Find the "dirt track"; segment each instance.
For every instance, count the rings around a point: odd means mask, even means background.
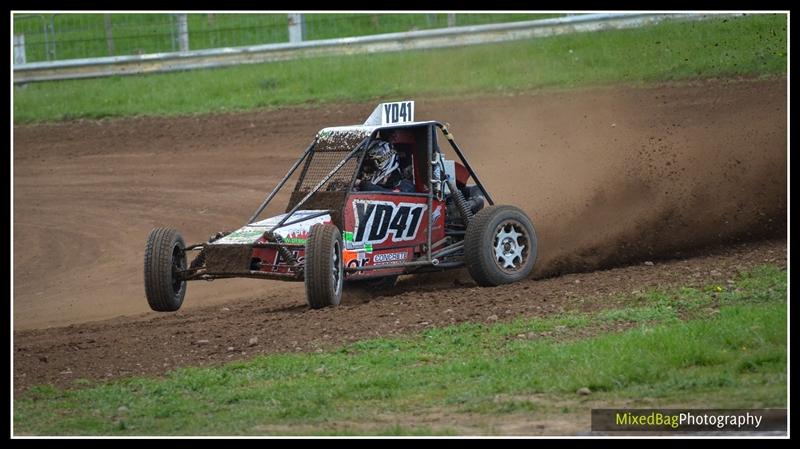
[[[142,258],[146,236],[152,227],[166,224],[180,229],[189,242],[203,241],[215,231],[239,227],[321,126],[363,122],[373,104],[352,104],[191,118],[92,121],[14,127],[14,330],[76,324],[68,328],[15,332],[15,384],[72,377],[99,377],[127,372],[151,372],[217,358],[206,348],[187,353],[193,340],[207,338],[238,349],[245,335],[263,335],[260,350],[291,350],[293,340],[305,348],[308,334],[291,334],[312,316],[324,321],[331,341],[375,335],[394,329],[372,324],[381,313],[401,315],[396,319],[442,324],[433,316],[445,309],[457,310],[456,321],[488,316],[498,291],[453,287],[451,275],[426,278],[445,290],[433,295],[427,287],[363,305],[360,296],[351,295],[340,310],[306,311],[301,284],[243,280],[190,284],[184,309],[173,316],[149,313],[142,287]],[[585,271],[634,261],[686,255],[685,251],[703,245],[786,235],[786,81],[774,80],[708,81],[692,85],[621,89],[613,88],[543,93],[500,98],[426,101],[417,98],[417,119],[445,119],[498,202],[519,205],[532,216],[540,237],[540,259],[534,275],[538,278],[564,272]],[[507,300],[493,314],[529,310],[533,301],[562,294],[559,278],[502,288],[503,296],[521,295],[519,309]],[[588,274],[587,281],[602,286],[613,271]],[[166,352],[139,359],[143,343],[151,351],[162,346]],[[288,334],[283,343],[269,343],[279,331]],[[77,323],[116,317],[112,322],[83,325]],[[392,306],[399,301],[416,305],[410,309]],[[769,250],[778,251],[786,243],[779,240]],[[441,309],[416,308],[431,302]],[[648,284],[659,284],[657,270]],[[458,282],[470,283],[462,272]],[[665,271],[665,280],[677,276]]]
[[[425,329],[468,321],[489,323],[522,317],[545,316],[567,312],[583,312],[619,306],[619,295],[641,292],[649,288],[686,286],[703,287],[712,283],[724,286],[739,273],[761,264],[786,265],[786,240],[779,239],[717,248],[689,259],[658,262],[651,266],[642,264],[608,270],[574,274],[498,287],[489,291],[453,280],[433,291],[422,280],[410,278],[391,291],[375,298],[352,294],[347,302],[334,309],[311,310],[293,296],[265,295],[261,298],[230,301],[223,306],[212,306],[163,315],[147,320],[116,320],[40,330],[15,332],[15,356],[14,383],[17,390],[45,382],[70,387],[75,379],[101,380],[140,374],[157,375],[181,366],[194,366],[246,358],[262,353],[313,351],[361,339],[417,332]],[[259,339],[256,345],[249,345],[252,337]]]

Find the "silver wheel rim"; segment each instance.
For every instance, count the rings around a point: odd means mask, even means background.
[[[507,273],[515,273],[524,267],[527,261],[529,252],[529,240],[527,231],[520,223],[515,220],[506,220],[497,226],[495,230],[493,244],[495,262],[500,269]]]
[[[342,271],[339,242],[335,241],[333,249],[333,256],[332,273],[331,273],[334,284],[334,293],[338,295],[341,287],[341,273]]]

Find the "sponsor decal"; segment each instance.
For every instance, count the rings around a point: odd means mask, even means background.
[[[408,252],[395,252],[393,253],[388,253],[376,254],[373,256],[374,264],[376,265],[390,263],[399,263],[405,261],[408,256]]]
[[[370,259],[367,257],[361,257],[359,258],[355,258],[351,260],[347,263],[347,267],[359,267],[357,268],[363,267],[368,263]]]
[[[346,231],[343,234],[345,249],[350,250],[357,250],[370,253],[373,251],[373,247],[371,243],[357,242],[359,243],[353,242],[353,233]]]
[[[277,272],[281,269],[278,265],[285,265],[288,263],[282,256],[279,251],[275,251],[275,256],[272,268],[271,269],[272,272]],[[297,260],[299,264],[304,264],[304,255],[300,256],[300,250],[292,250],[291,253],[295,260]]]
[[[299,230],[301,231],[291,232],[281,236],[284,243],[306,244],[308,233],[306,230]]]
[[[432,215],[432,221],[435,222],[440,217],[441,213],[441,205],[438,205],[435,209]]]
[[[373,245],[383,243],[391,236],[394,242],[408,241],[415,239],[421,223],[421,218],[426,205],[421,203],[395,203],[386,201],[366,200],[354,200],[353,204],[355,220],[355,227],[353,233],[353,244],[361,243]]]
[[[345,250],[343,253],[343,258],[345,262],[346,267],[350,268],[357,267],[362,267],[368,264],[371,259],[365,255],[367,254],[363,251],[356,251]]]

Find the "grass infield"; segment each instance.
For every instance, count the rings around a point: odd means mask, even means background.
[[[365,340],[322,353],[266,355],[213,367],[178,369],[161,378],[130,378],[99,385],[79,380],[74,389],[60,390],[50,386],[33,387],[14,401],[14,430],[17,435],[109,435],[348,434],[433,434],[490,433],[498,431],[482,423],[493,419],[529,421],[557,417],[586,418],[589,407],[621,405],[648,408],[675,405],[715,408],[786,408],[787,380],[787,272],[770,265],[740,276],[733,284],[651,291],[626,297],[626,307],[587,314],[570,314],[487,325],[469,323],[430,330],[411,336]],[[591,389],[591,402],[575,393],[583,387]]]

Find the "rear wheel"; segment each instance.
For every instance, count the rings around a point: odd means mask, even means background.
[[[536,233],[530,220],[523,211],[513,206],[504,205],[485,208],[473,217],[468,226],[465,237],[465,262],[472,278],[481,286],[494,286],[516,282],[527,277],[531,272],[536,261],[538,247]]]
[[[344,275],[342,259],[342,241],[341,234],[336,226],[331,224],[317,224],[312,226],[308,235],[305,251],[305,264],[304,273],[307,302],[311,308],[316,309],[339,304],[341,300]]]
[[[177,230],[166,228],[155,228],[150,233],[145,251],[144,270],[145,291],[149,306],[155,311],[166,312],[178,310],[182,304],[186,291],[186,281],[181,278],[179,272],[185,270],[187,265],[186,260],[184,240]]]

